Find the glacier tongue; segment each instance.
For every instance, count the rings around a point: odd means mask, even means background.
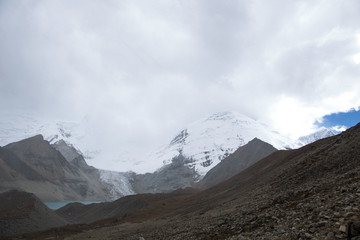
[[[136,194],[133,190],[132,186],[129,180],[133,178],[132,175],[134,174],[129,172],[125,173],[112,171],[104,170],[99,170],[100,175],[100,179],[106,183],[110,185],[109,193],[111,197],[115,200],[121,197],[129,195],[133,195]]]

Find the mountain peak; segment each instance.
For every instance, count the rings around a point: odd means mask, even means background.
[[[27,141],[40,142],[44,141],[44,139],[43,135],[39,134],[37,135],[36,135],[32,137],[26,138],[28,139],[21,140],[23,141]]]
[[[243,114],[237,112],[229,111],[225,111],[223,112],[219,112],[211,115],[199,121],[231,121],[235,120],[250,121],[255,121],[255,120]]]
[[[223,159],[240,147],[244,145],[255,138],[269,143],[276,148],[281,149],[287,148],[290,141],[286,138],[275,132],[267,126],[255,120],[240,113],[227,111],[216,113],[189,124],[185,129],[181,131],[171,140],[169,144],[158,151],[153,158],[151,171],[161,167],[165,164],[170,164],[172,159],[181,153],[186,157],[190,159],[187,164],[188,167],[193,168],[202,176],[209,170],[216,165]]]
[[[333,136],[335,135],[332,131],[324,127],[321,127],[321,128],[314,132],[308,135],[300,137],[298,140],[298,145],[301,146],[306,145],[320,139]]]

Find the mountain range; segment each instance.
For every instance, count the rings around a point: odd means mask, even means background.
[[[100,180],[100,175],[98,170],[93,167],[87,165],[81,154],[69,161],[55,147],[50,145],[48,141],[45,141],[41,135],[36,136],[0,147],[0,168],[1,176],[0,189],[3,191],[9,189],[16,189],[33,193],[43,201],[62,201],[74,199],[75,200],[109,200],[113,198],[108,191],[110,187]]]
[[[137,161],[135,168],[139,167],[148,169],[149,173],[136,173],[132,171],[120,172],[96,169],[88,165],[84,156],[91,152],[96,153],[97,149],[79,149],[74,143],[81,145],[79,141],[86,138],[83,131],[86,127],[71,123],[59,122],[54,124],[42,123],[29,117],[19,116],[10,119],[12,124],[17,123],[26,123],[26,130],[19,127],[6,128],[7,121],[2,119],[1,142],[40,132],[46,134],[43,139],[39,136],[8,145],[1,150],[5,151],[13,149],[13,156],[19,155],[22,159],[18,174],[22,180],[17,177],[5,181],[0,186],[4,188],[14,187],[30,190],[43,200],[113,200],[123,196],[139,193],[154,193],[167,192],[186,187],[198,187],[207,188],[231,177],[275,150],[274,146],[278,149],[287,149],[333,135],[329,130],[323,129],[308,136],[303,137],[296,141],[291,141],[287,138],[272,130],[264,124],[238,113],[230,112],[221,112],[196,121],[181,131],[169,143],[141,161]],[[26,162],[21,148],[24,144],[32,146],[26,154],[33,154],[37,156],[41,154],[35,145],[47,146],[41,149],[56,155],[48,158],[58,159],[48,167],[38,168],[45,163],[37,161],[42,159],[33,158],[32,163]],[[82,182],[86,185],[81,185],[85,192],[89,189],[97,194],[89,195],[89,193],[80,195],[75,194],[79,189],[74,188],[74,193],[51,194],[47,189],[59,179],[65,190],[72,181]],[[232,159],[243,159],[237,163],[233,163],[229,160],[222,162],[225,158],[231,155],[236,149],[238,153]],[[0,171],[4,171],[4,176],[8,176],[9,166],[4,164]],[[31,176],[36,176],[35,180],[44,181],[40,184],[34,183]],[[47,187],[38,187],[45,182]],[[25,175],[20,172],[28,169]],[[56,153],[53,149],[57,150],[62,156]]]
[[[72,147],[85,158],[88,163],[100,162],[111,159],[117,159],[117,163],[118,167],[116,171],[124,172],[131,171],[138,173],[154,172],[172,161],[174,157],[179,155],[180,151],[186,157],[193,160],[187,164],[190,167],[194,167],[197,173],[202,176],[227,156],[232,153],[239,147],[244,145],[254,138],[257,138],[272,145],[278,149],[294,149],[322,138],[334,135],[329,129],[322,128],[307,136],[302,137],[294,141],[285,136],[283,136],[263,123],[236,112],[220,112],[198,120],[189,124],[168,142],[162,146],[156,147],[154,151],[137,158],[129,157],[113,150],[108,154],[103,143],[93,140],[97,137],[86,119],[78,123],[72,122],[41,120],[28,115],[15,114],[3,116],[0,120],[0,146],[25,139],[39,134],[43,135],[45,140],[52,144],[62,140]]]
[[[359,202],[360,186],[359,182],[360,176],[359,166],[360,160],[360,124],[338,135],[323,139],[294,150],[276,150],[259,139],[255,139],[234,153],[234,157],[224,159],[222,168],[227,169],[228,164],[235,164],[243,155],[235,155],[241,152],[246,153],[251,149],[256,149],[260,144],[267,148],[271,153],[226,180],[204,190],[189,188],[158,194],[140,194],[123,197],[113,202],[85,205],[78,203],[70,204],[54,212],[66,222],[74,225],[69,225],[46,230],[41,232],[27,233],[13,237],[16,239],[47,239],[56,235],[69,240],[74,239],[244,239],[358,239],[360,227]],[[4,209],[0,209],[0,217],[1,225],[12,229],[17,212],[5,211],[9,214],[3,214]],[[0,200],[10,198],[17,193],[7,193],[0,194]],[[47,218],[45,213],[40,216]],[[49,220],[55,218],[48,216]],[[30,217],[25,215],[26,220]]]

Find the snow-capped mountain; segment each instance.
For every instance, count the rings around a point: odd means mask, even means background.
[[[61,140],[65,141],[69,145],[74,147],[80,153],[84,156],[88,164],[100,168],[97,164],[105,161],[115,163],[107,169],[119,170],[121,167],[115,169],[114,166],[124,153],[117,147],[113,147],[114,141],[108,140],[106,138],[99,129],[99,127],[89,122],[89,119],[85,118],[78,122],[62,121],[34,117],[30,114],[5,114],[0,120],[0,146],[4,146],[10,143],[14,142],[40,134],[43,135],[44,139],[53,144]],[[125,171],[131,169],[127,167]],[[113,136],[117,136],[115,132]]]
[[[44,139],[51,143],[54,143],[62,139],[66,142],[70,143],[78,148],[82,145],[81,142],[84,138],[84,134],[81,129],[79,124],[72,122],[56,121],[58,122],[37,119],[33,117],[27,115],[19,114],[12,114],[14,115],[5,116],[0,119],[0,146],[3,146],[9,143],[14,142],[40,134],[44,136]]]
[[[178,135],[173,138],[170,143],[151,156],[152,163],[156,162],[160,165],[165,165],[170,163],[172,158],[176,156],[181,152],[186,157],[192,160],[187,164],[189,167],[194,168],[202,177],[212,168],[217,165],[220,161],[240,147],[244,145],[256,137],[272,145],[278,149],[292,148],[296,145],[287,138],[272,130],[264,124],[239,113],[233,112],[221,112],[199,120],[189,125],[184,129],[180,131]]]
[[[328,129],[324,127],[321,127],[320,129],[308,135],[300,137],[297,141],[296,143],[297,147],[300,147],[311,143],[323,138],[330,137],[335,135],[333,132]]]
[[[60,121],[46,121],[23,115],[14,115],[0,119],[0,146],[27,138],[41,133],[46,140],[53,144],[62,140],[70,147],[74,147],[76,151],[84,156],[87,163],[96,167],[95,163],[107,162],[113,165],[107,168],[115,171],[99,170],[99,178],[109,186],[108,193],[115,199],[122,196],[138,193],[134,188],[133,184],[142,189],[149,189],[149,184],[161,183],[162,189],[172,189],[175,182],[170,180],[179,179],[182,175],[186,175],[189,181],[199,181],[211,169],[229,155],[255,138],[259,139],[270,144],[278,149],[297,148],[322,138],[330,136],[332,132],[324,128],[312,134],[302,137],[298,141],[293,141],[273,130],[265,124],[236,112],[220,112],[191,123],[177,134],[174,138],[158,150],[143,157],[138,157],[130,150],[126,156],[123,150],[119,149],[114,140],[111,144],[108,138],[99,139],[101,132],[94,131],[94,127],[85,120],[79,123]],[[185,158],[181,166],[173,161],[180,155]],[[174,178],[163,182],[170,176]],[[191,170],[191,174],[183,169]],[[140,174],[145,172],[153,174]]]
[[[186,165],[195,169],[197,173],[203,176],[213,167],[239,147],[244,145],[256,137],[272,145],[277,149],[294,148],[299,147],[324,137],[330,136],[331,132],[326,129],[322,129],[318,132],[302,138],[295,142],[285,137],[274,131],[267,125],[236,112],[221,112],[199,120],[192,123],[182,130],[168,143],[159,148],[159,150],[142,157],[129,153],[125,155],[123,150],[119,150],[117,145],[112,145],[108,146],[108,142],[102,141],[98,139],[101,134],[94,132],[94,127],[89,124],[86,119],[80,123],[60,121],[46,121],[25,115],[20,114],[7,116],[0,119],[0,146],[27,138],[41,133],[50,143],[54,143],[60,140],[64,140],[68,144],[74,146],[85,158],[88,163],[96,167],[96,163],[102,161],[110,162],[112,165],[107,169],[112,169],[124,172],[129,171],[133,171],[138,173],[153,172],[170,163],[173,158],[179,155],[180,152],[191,161]],[[105,175],[104,179],[108,179]]]

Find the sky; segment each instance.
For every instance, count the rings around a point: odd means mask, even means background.
[[[360,0],[311,0],[306,1],[268,0],[241,1],[189,0],[180,1],[112,0],[24,0],[12,1],[0,0],[0,113],[3,118],[12,113],[28,113],[38,117],[78,122],[86,119],[101,136],[102,140],[115,143],[122,149],[146,149],[170,139],[187,124],[205,116],[224,111],[236,111],[266,123],[281,133],[295,138],[309,133],[327,121],[325,116],[360,108]],[[346,124],[336,123],[338,129]]]
[[[317,125],[321,127],[322,126],[331,129],[334,133],[341,132],[347,129],[356,125],[360,120],[360,110],[351,109],[350,110],[346,112],[342,112],[334,113],[327,115],[323,116],[321,120],[316,123]]]

